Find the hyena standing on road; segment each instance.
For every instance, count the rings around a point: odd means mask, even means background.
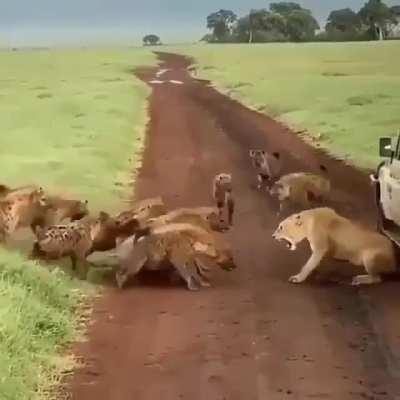
[[[215,176],[213,182],[213,189],[212,187],[213,194],[213,198],[215,201],[218,208],[220,221],[223,222],[223,212],[225,207],[227,208],[228,216],[228,222],[231,227],[233,223],[233,216],[235,204],[232,191],[232,178],[231,174],[224,173],[220,173]]]
[[[264,186],[265,190],[269,190],[274,182],[275,179],[279,177],[282,168],[282,164],[279,152],[275,152],[271,154],[263,150],[250,150],[249,153],[254,168],[256,169],[257,175],[258,186],[256,187],[260,190]]]

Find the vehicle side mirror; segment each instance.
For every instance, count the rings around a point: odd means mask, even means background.
[[[392,155],[393,150],[392,149],[392,139],[389,137],[384,137],[379,139],[379,155],[382,157],[391,157]]]

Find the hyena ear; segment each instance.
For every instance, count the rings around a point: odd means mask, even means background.
[[[255,153],[255,150],[249,150],[249,155],[250,157],[254,157]]]
[[[84,200],[84,204],[87,205],[88,205],[88,200]]]
[[[280,157],[280,153],[278,152],[274,152],[273,155],[275,158],[279,159]]]
[[[260,152],[264,155],[266,155],[266,151],[264,150],[263,150]]]

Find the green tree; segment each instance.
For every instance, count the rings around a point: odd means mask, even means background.
[[[235,29],[235,39],[240,42],[263,42],[284,41],[286,38],[286,25],[284,17],[278,14],[273,13],[265,9],[260,9],[258,10],[253,10],[247,15],[238,20]]]
[[[285,33],[288,39],[292,41],[304,41],[313,39],[315,36],[315,32],[319,29],[319,25],[317,21],[313,16],[310,10],[302,8],[299,3],[291,2],[280,2],[276,3],[271,3],[270,9],[274,16],[278,15],[284,18],[285,28]],[[274,20],[278,23],[277,19]]]
[[[222,9],[218,11],[211,14],[207,17],[207,28],[213,30],[213,35],[216,40],[221,42],[223,41],[227,41],[232,33],[232,29],[233,25],[237,19],[236,14],[232,11]]]
[[[271,12],[279,14],[283,16],[287,16],[293,12],[293,11],[297,11],[302,10],[302,8],[298,3],[292,2],[281,2],[277,3],[271,3],[270,8]]]
[[[292,11],[286,18],[286,29],[289,40],[297,42],[302,41],[312,40],[315,36],[315,32],[319,29],[319,25],[315,18],[312,15],[310,11],[304,9]]]
[[[379,32],[382,32],[383,36],[387,36],[391,25],[397,25],[397,20],[393,12],[385,3],[380,0],[368,0],[360,10],[358,14],[365,25],[369,26],[369,32],[370,38],[375,39],[379,39]]]
[[[143,45],[147,46],[150,45],[157,45],[161,44],[160,37],[154,34],[150,34],[143,37]]]
[[[249,41],[250,43],[254,41],[254,38],[258,31],[263,30],[264,22],[264,21],[266,17],[269,13],[267,10],[263,9],[260,9],[256,10],[251,10],[247,18],[249,26],[248,31],[249,29]]]
[[[359,15],[349,8],[332,11],[328,17],[326,28],[327,31],[331,30],[335,30],[343,32],[354,32],[361,29],[361,19]]]

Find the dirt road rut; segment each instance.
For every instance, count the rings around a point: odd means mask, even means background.
[[[230,273],[221,271],[216,274],[213,288],[190,294],[183,286],[172,286],[167,279],[154,281],[146,277],[128,290],[108,289],[105,296],[95,305],[94,322],[89,329],[89,341],[77,346],[76,352],[86,363],[68,383],[73,400],[167,400],[188,399],[192,400],[371,399],[400,399],[399,363],[400,349],[399,287],[396,282],[387,282],[380,286],[360,290],[330,281],[329,275],[322,273],[303,285],[295,286],[287,282],[288,277],[297,272],[309,254],[306,247],[293,254],[271,239],[271,233],[278,223],[275,204],[254,189],[254,176],[248,156],[249,148],[262,147],[279,151],[286,160],[286,171],[317,170],[321,162],[328,168],[335,189],[334,198],[338,211],[374,223],[375,211],[367,175],[330,158],[307,145],[281,125],[259,113],[253,112],[216,91],[204,82],[191,78],[187,71],[189,61],[179,56],[159,54],[163,74],[156,76],[157,69],[141,69],[137,74],[153,87],[150,103],[150,123],[143,165],[137,183],[137,198],[162,194],[170,207],[206,205],[211,203],[211,180],[216,172],[231,172],[234,176],[237,207],[234,230],[229,234],[238,263],[238,269]]]

